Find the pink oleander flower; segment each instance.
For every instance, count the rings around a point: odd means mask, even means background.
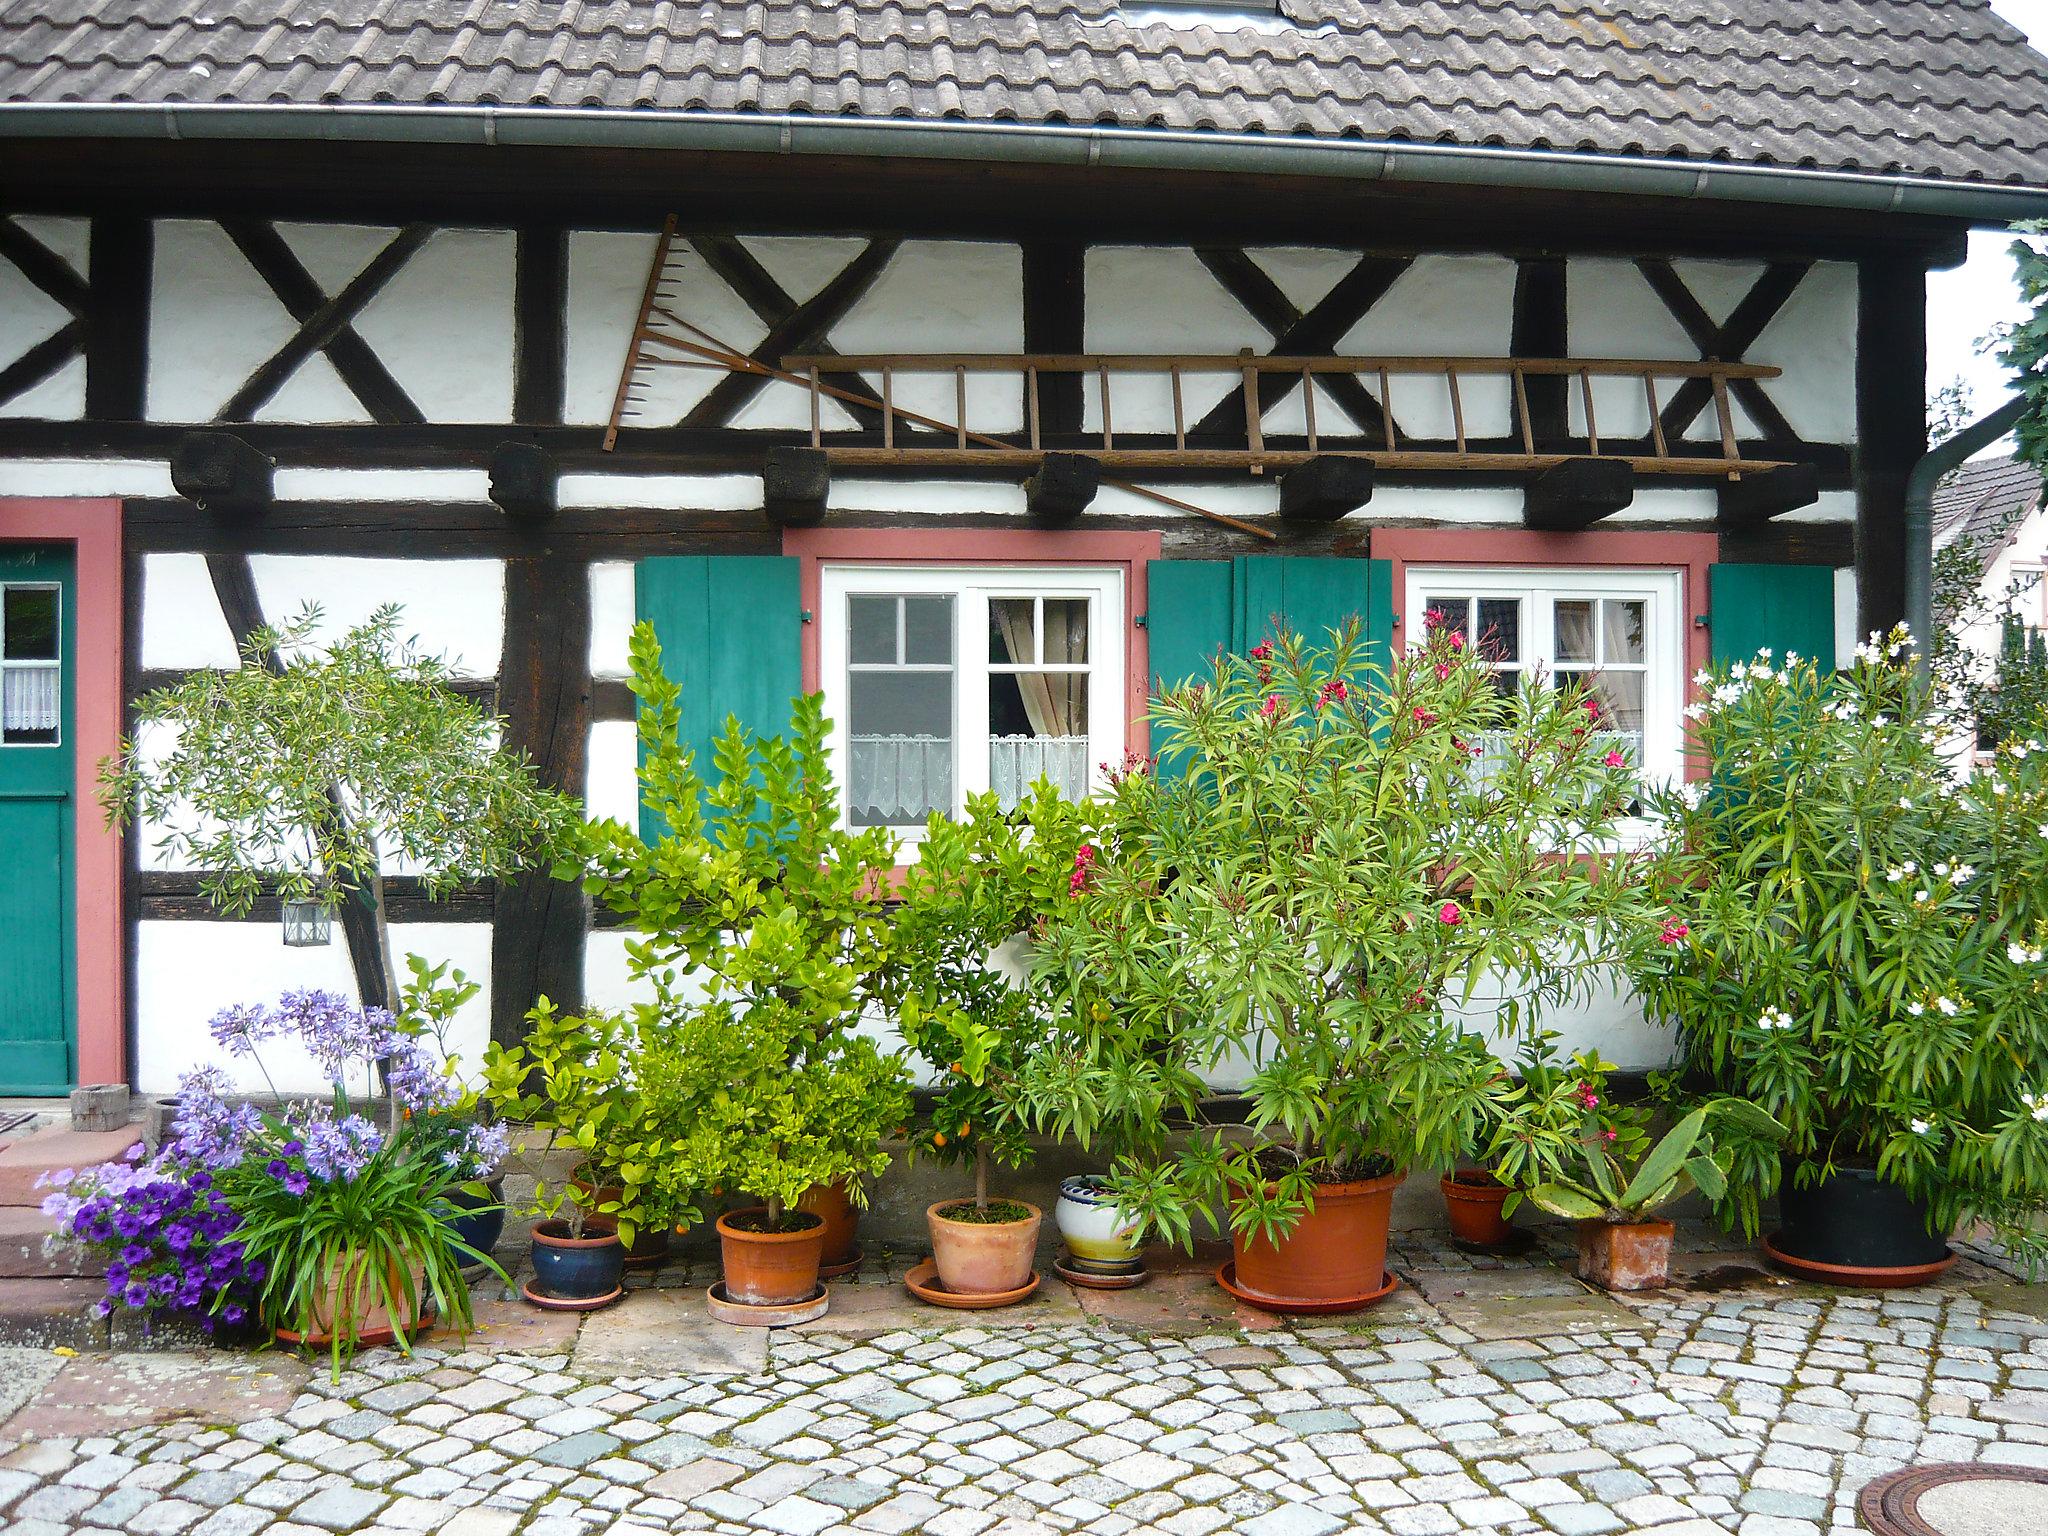
[[[1667,946],[1673,946],[1681,944],[1689,937],[1689,925],[1675,919],[1666,919],[1660,932],[1659,942]]]
[[[1268,695],[1260,709],[1261,717],[1271,718],[1277,715],[1280,707],[1279,695]]]
[[[1465,646],[1465,638],[1462,632],[1453,630],[1447,637],[1447,643],[1452,651],[1462,651]]]
[[[1447,901],[1440,907],[1437,915],[1440,923],[1447,926],[1459,926],[1464,920],[1464,914],[1459,904],[1453,901]]]
[[[1079,895],[1086,889],[1098,851],[1092,845],[1082,844],[1076,850],[1072,872],[1070,876],[1070,894]]]
[[[1610,769],[1622,769],[1627,763],[1624,755],[1620,750],[1611,749],[1603,756],[1603,765]]]
[[[1441,609],[1431,608],[1424,615],[1425,629],[1432,630],[1442,628],[1447,622],[1447,617]]]
[[[1348,687],[1342,680],[1334,680],[1322,686],[1316,703],[1319,709],[1333,702],[1341,703],[1348,698]]]
[[[1435,672],[1439,681],[1447,680],[1451,674],[1452,669],[1449,664],[1440,662],[1435,665]]]
[[[1426,708],[1418,705],[1412,711],[1413,718],[1419,725],[1426,726],[1433,724],[1438,717]]]
[[[1253,648],[1248,654],[1250,659],[1261,661],[1269,660],[1273,654],[1273,646],[1268,642],[1263,642]]]

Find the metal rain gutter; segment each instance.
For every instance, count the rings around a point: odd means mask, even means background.
[[[2028,397],[2016,393],[1995,411],[1955,433],[1917,461],[1908,478],[1904,506],[1906,627],[1918,643],[1922,676],[1931,668],[1934,626],[1933,597],[1934,531],[1932,521],[1932,499],[1940,480],[1974,454],[2012,431],[2028,409]]]
[[[2048,188],[1908,176],[1593,153],[1172,129],[976,121],[855,118],[814,115],[529,107],[305,104],[0,103],[0,137],[466,144],[917,158],[1075,166],[1317,176],[1368,181],[1465,184],[1747,202],[1775,202],[2005,223],[2048,214]]]

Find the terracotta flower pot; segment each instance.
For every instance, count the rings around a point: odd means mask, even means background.
[[[629,1268],[653,1268],[663,1263],[669,1255],[673,1229],[665,1225],[649,1225],[636,1231],[632,1241],[624,1245],[624,1265]],[[579,1205],[587,1211],[594,1211],[602,1203],[619,1201],[624,1193],[622,1187],[615,1185],[593,1186],[581,1180],[571,1180],[571,1187],[577,1192]]]
[[[1294,1302],[1309,1306],[1368,1297],[1382,1289],[1386,1275],[1386,1255],[1393,1193],[1407,1177],[1404,1171],[1370,1179],[1316,1186],[1313,1207],[1277,1245],[1258,1235],[1233,1233],[1235,1281],[1240,1289],[1279,1310]]]
[[[947,1291],[963,1294],[1002,1294],[1020,1289],[1030,1281],[1043,1214],[1037,1206],[1021,1201],[1002,1202],[1023,1207],[1029,1213],[1025,1218],[1004,1222],[976,1222],[950,1219],[945,1212],[973,1202],[954,1199],[936,1203],[928,1207],[927,1218],[939,1280]]]
[[[715,1226],[720,1239],[725,1293],[730,1301],[744,1305],[780,1306],[807,1300],[817,1292],[825,1230],[824,1222],[812,1213],[796,1213],[808,1218],[808,1224],[796,1230],[779,1232],[751,1231],[733,1224],[735,1217],[765,1215],[765,1208],[756,1207],[719,1216]]]
[[[1512,1225],[1503,1214],[1502,1207],[1510,1192],[1507,1186],[1481,1170],[1461,1169],[1441,1177],[1440,1187],[1446,1202],[1451,1237],[1454,1242],[1471,1247],[1492,1248],[1506,1244],[1513,1235]]]
[[[842,1182],[813,1185],[799,1201],[798,1209],[819,1216],[824,1224],[821,1265],[828,1268],[849,1264],[858,1255],[857,1230],[859,1213],[852,1204],[846,1185]]]
[[[1577,1230],[1578,1276],[1609,1291],[1636,1291],[1662,1288],[1668,1284],[1675,1226],[1668,1220],[1653,1220],[1634,1223],[1610,1222],[1596,1219],[1580,1221]]]
[[[289,1343],[322,1346],[332,1343],[339,1321],[346,1313],[353,1321],[352,1333],[357,1345],[389,1344],[400,1331],[410,1336],[431,1316],[432,1302],[424,1282],[424,1267],[414,1263],[407,1272],[388,1265],[384,1281],[399,1304],[395,1309],[373,1299],[376,1293],[367,1277],[354,1275],[361,1262],[351,1253],[328,1264],[321,1293],[313,1299],[309,1323],[303,1330],[276,1329],[277,1337]],[[346,1290],[354,1290],[353,1304]]]

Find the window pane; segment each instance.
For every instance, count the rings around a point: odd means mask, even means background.
[[[1047,598],[1043,604],[1042,662],[1051,665],[1082,665],[1088,663],[1088,600],[1084,598]]]
[[[51,744],[57,742],[61,700],[61,675],[55,666],[12,666],[0,669],[0,744],[13,745]]]
[[[1032,598],[992,598],[989,603],[990,627],[990,661],[992,665],[1030,664],[1038,660],[1033,629],[1035,604]]]
[[[0,640],[0,655],[10,660],[55,660],[58,655],[58,589],[44,586],[13,586],[4,589],[4,640]]]
[[[1015,807],[1039,778],[1049,779],[1064,795],[1078,800],[1088,792],[1088,678],[1086,674],[1029,672],[990,676],[990,785],[1006,810]]]
[[[1609,599],[1602,602],[1603,646],[1602,661],[1609,663],[1642,663],[1645,659],[1646,606],[1642,600],[1621,600]]]
[[[1519,662],[1521,658],[1520,601],[1512,598],[1481,598],[1477,602],[1478,647],[1489,659],[1505,662]]]
[[[849,660],[857,664],[894,664],[899,661],[897,648],[899,599],[892,596],[848,596],[847,603]]]
[[[904,598],[904,662],[912,664],[950,664],[953,659],[953,598],[949,596],[924,596]]]
[[[1595,603],[1591,600],[1558,601],[1554,606],[1556,660],[1561,663],[1592,663],[1598,659],[1595,648],[1594,613]]]
[[[1436,614],[1444,628],[1471,641],[1470,622],[1471,599],[1459,596],[1432,596],[1424,599],[1425,624],[1430,613]]]
[[[921,825],[933,810],[950,813],[953,806],[952,676],[950,672],[856,672],[848,678],[850,764],[847,779],[849,818],[854,825]]]

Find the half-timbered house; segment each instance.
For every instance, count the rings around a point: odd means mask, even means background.
[[[189,669],[234,665],[240,636],[313,600],[339,626],[388,601],[506,719],[510,741],[599,814],[635,813],[626,633],[637,614],[658,625],[698,741],[729,711],[770,728],[802,687],[827,694],[851,820],[900,826],[1045,773],[1073,790],[1145,741],[1145,692],[1281,619],[1311,632],[1352,615],[1394,645],[1435,605],[1502,637],[1509,665],[1592,676],[1650,772],[1682,773],[1682,709],[1696,667],[1766,645],[1820,655],[1903,614],[1905,476],[1922,453],[1925,274],[1961,260],[1966,230],[2048,211],[2048,65],[1980,0],[1703,0],[1558,8],[1446,0],[1055,0],[588,3],[16,0],[0,5],[0,716],[0,1094],[124,1079],[158,1092],[202,1054],[211,1011],[297,981],[349,986],[366,956],[282,947],[275,905],[229,921],[199,899],[197,875],[105,833],[91,785],[132,697]],[[487,981],[470,1033],[513,1036],[535,994],[604,1003],[624,992],[623,943],[569,886],[536,876],[429,905],[398,882],[397,940]],[[1621,997],[1578,1023],[1627,1065],[1655,1063],[1666,1047]]]

